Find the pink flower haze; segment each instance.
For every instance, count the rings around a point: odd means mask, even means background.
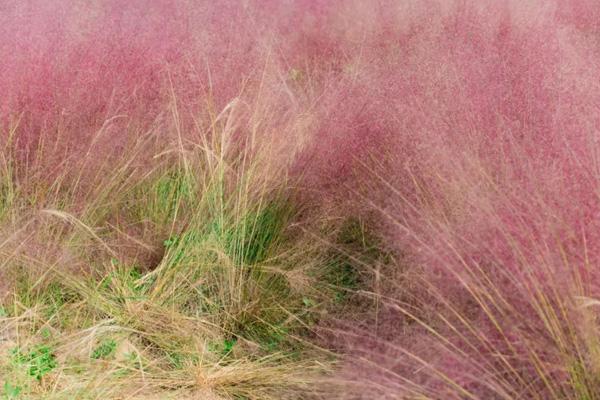
[[[36,178],[52,180],[60,171],[72,169],[93,147],[94,159],[84,166],[94,172],[107,158],[127,153],[129,144],[149,131],[158,132],[152,151],[198,134],[198,126],[207,126],[208,115],[234,109],[240,143],[257,132],[261,140],[276,144],[271,156],[285,164],[307,192],[310,201],[334,204],[339,214],[378,214],[375,230],[389,250],[399,254],[398,263],[386,267],[382,309],[377,316],[349,316],[344,324],[361,319],[361,325],[343,338],[347,361],[337,377],[356,383],[342,398],[525,399],[571,399],[600,397],[600,354],[596,299],[600,299],[600,10],[593,0],[294,0],[232,1],[152,0],[4,0],[0,5],[0,137],[3,142],[16,141],[21,165],[40,170]],[[7,134],[16,125],[16,138]]]
[[[350,340],[349,348],[368,361],[351,369],[349,375],[360,372],[365,393],[357,398],[410,398],[421,396],[443,399],[454,398],[592,398],[598,395],[595,338],[598,333],[595,310],[585,301],[600,296],[598,265],[600,240],[597,157],[600,120],[598,33],[583,2],[458,2],[446,8],[430,8],[422,14],[412,14],[414,26],[411,36],[403,41],[385,36],[387,58],[379,58],[372,84],[385,92],[386,107],[380,110],[384,124],[377,132],[389,131],[375,167],[361,181],[369,188],[359,197],[379,210],[390,223],[381,233],[391,247],[402,253],[420,278],[415,288],[400,280],[387,295],[387,308],[376,320],[382,325],[369,337]],[[385,194],[375,198],[378,188]]]

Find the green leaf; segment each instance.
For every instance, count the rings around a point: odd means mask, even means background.
[[[229,354],[232,350],[237,341],[237,339],[233,338],[235,339],[228,340],[224,340],[223,351],[224,355],[225,355]]]

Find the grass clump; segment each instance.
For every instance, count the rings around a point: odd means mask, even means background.
[[[17,212],[33,215],[24,240],[14,226],[15,237],[0,244],[1,254],[10,254],[4,270],[14,283],[4,305],[10,312],[6,332],[15,348],[22,349],[8,357],[13,361],[0,364],[0,372],[22,397],[111,398],[134,396],[136,392],[193,395],[198,391],[216,398],[277,399],[281,396],[301,399],[310,388],[310,381],[329,370],[333,360],[326,351],[308,343],[310,327],[326,302],[328,288],[313,277],[328,256],[319,245],[310,244],[310,235],[289,232],[295,224],[302,223],[300,213],[289,199],[294,195],[284,179],[273,182],[260,169],[262,154],[224,146],[219,136],[229,132],[199,132],[199,139],[177,157],[166,157],[140,173],[134,158],[112,168],[113,175],[98,176],[89,192],[77,194],[78,179],[64,173],[62,188],[44,203],[42,213],[19,208]],[[28,239],[25,251],[18,246]],[[164,148],[159,154],[173,154]]]

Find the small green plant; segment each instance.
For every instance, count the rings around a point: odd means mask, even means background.
[[[238,340],[234,338],[229,340],[224,340],[223,347],[223,351],[224,355],[228,355],[233,349],[233,348],[237,341]]]
[[[93,359],[107,359],[115,353],[117,346],[117,342],[112,339],[108,339],[101,342],[93,351],[91,357]]]
[[[0,318],[4,318],[8,317],[8,313],[6,309],[4,307],[0,306]]]
[[[237,342],[237,338],[234,338],[229,339],[225,339],[219,343],[215,343],[213,342],[208,344],[208,349],[213,352],[217,353],[224,357],[228,356],[232,352],[234,347]]]
[[[38,345],[28,352],[24,352],[17,348],[12,349],[11,353],[12,353],[14,363],[26,367],[28,375],[39,381],[50,372],[58,366],[57,362],[52,350],[49,346],[43,345]]]
[[[8,382],[5,382],[3,386],[3,397],[9,399],[14,399],[18,398],[22,391],[21,387],[17,385],[13,385]]]

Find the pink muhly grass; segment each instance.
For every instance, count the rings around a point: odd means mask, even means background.
[[[254,7],[246,9],[236,2],[226,2],[215,8],[212,3],[162,0],[152,2],[111,0],[94,2],[38,1],[7,1],[1,5],[0,72],[0,125],[7,141],[8,131],[15,130],[9,142],[16,147],[15,157],[21,158],[30,169],[46,172],[71,169],[71,163],[87,157],[86,164],[95,170],[109,157],[127,154],[132,144],[150,132],[159,132],[156,143],[164,149],[180,140],[177,132],[188,136],[212,114],[217,115],[239,97],[237,109],[258,120],[261,110],[271,110],[270,127],[260,126],[264,132],[283,128],[289,120],[293,102],[285,85],[286,74],[271,66],[281,62],[268,33],[276,29],[268,27],[277,15],[253,15]],[[174,118],[180,126],[174,130]],[[48,177],[51,182],[55,174]]]
[[[380,167],[371,167],[365,193],[373,193],[373,180],[378,180],[386,194],[381,201],[360,195],[391,221],[382,234],[422,272],[415,291],[421,294],[406,302],[406,286],[399,285],[384,297],[388,310],[379,319],[395,318],[396,339],[378,339],[376,334],[370,338],[375,347],[350,346],[378,367],[356,367],[356,373],[365,376],[361,383],[392,398],[418,396],[437,398],[593,398],[598,395],[598,328],[592,299],[600,297],[596,267],[599,254],[597,140],[600,92],[597,80],[600,69],[594,37],[587,22],[575,23],[583,3],[558,3],[462,2],[438,13],[430,12],[428,20],[404,43],[388,37],[386,42],[398,44],[400,57],[384,70],[390,81],[381,75],[375,82],[386,82],[388,109],[403,112],[384,114],[394,122],[387,149],[380,152]],[[390,337],[385,324],[377,331]]]
[[[134,176],[148,174],[154,156],[189,151],[195,140],[225,131],[252,151],[270,150],[273,165],[291,166],[290,174],[301,181],[311,200],[335,202],[335,215],[376,210],[387,223],[377,227],[387,246],[403,255],[409,277],[400,278],[389,270],[376,330],[345,336],[349,358],[344,373],[357,380],[356,398],[457,398],[593,398],[598,395],[599,345],[595,298],[599,298],[600,235],[598,193],[598,141],[600,92],[597,13],[594,1],[309,1],[175,1],[8,1],[0,4],[0,120],[3,146],[14,146],[16,181],[25,186],[52,187],[58,177],[70,176],[67,186],[89,194],[118,157],[134,154],[120,165]],[[357,195],[343,211],[337,202],[349,193]]]

